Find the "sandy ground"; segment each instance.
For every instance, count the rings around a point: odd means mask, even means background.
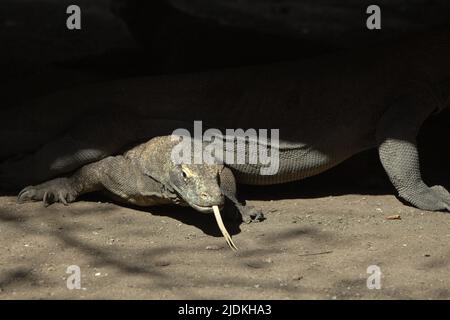
[[[350,195],[298,199],[254,200],[249,204],[262,208],[268,218],[264,222],[227,226],[240,249],[236,254],[227,247],[212,217],[191,210],[172,207],[138,210],[104,202],[82,201],[66,207],[58,204],[45,208],[37,203],[18,205],[13,197],[0,197],[0,299],[66,299],[103,298],[122,299],[312,299],[450,299],[450,214],[424,212],[404,205],[391,195]],[[67,268],[72,265],[80,266],[81,273],[81,289],[67,290]],[[372,265],[380,267],[382,273],[381,289],[368,289],[366,282],[368,277],[367,268]],[[387,220],[390,215],[400,215],[401,220]]]

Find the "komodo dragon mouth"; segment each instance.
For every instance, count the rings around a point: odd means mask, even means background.
[[[214,215],[218,226],[228,245],[233,251],[237,251],[238,249],[237,247],[232,240],[231,236],[227,230],[223,222],[221,215],[219,206],[215,205],[211,206],[201,206],[191,203],[188,204],[186,201],[186,205],[190,206],[196,210],[203,213],[207,213],[214,212]]]
[[[238,249],[237,247],[232,240],[232,239],[223,222],[220,211],[219,206],[215,205],[211,207],[205,207],[194,204],[190,204],[190,206],[199,211],[202,212],[208,213],[212,211],[213,212],[218,226],[228,245],[233,251],[237,251]]]
[[[214,212],[214,216],[216,219],[217,225],[222,233],[222,234],[231,250],[236,251],[239,249],[237,247],[234,243],[228,231],[223,222],[219,207],[220,206],[204,207],[191,203],[190,206],[196,210],[203,212],[209,213],[210,211]]]
[[[224,224],[221,216],[219,206],[215,205],[211,206],[202,206],[192,203],[190,203],[185,200],[180,196],[180,198],[172,199],[172,201],[185,201],[186,205],[190,206],[196,210],[203,213],[209,213],[213,211],[218,226],[228,245],[233,251],[237,251],[238,250]],[[178,189],[179,188],[174,187],[174,188],[178,193],[179,194],[180,193]],[[180,203],[182,202],[177,202]]]

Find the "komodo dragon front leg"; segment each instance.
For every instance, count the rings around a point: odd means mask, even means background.
[[[230,212],[231,208],[235,207],[239,214],[229,214],[226,216],[234,218],[239,219],[246,223],[255,222],[259,222],[265,220],[265,218],[262,212],[254,207],[242,204],[237,198],[237,185],[235,177],[231,170],[227,167],[224,167],[221,172],[219,176],[220,182],[220,187],[222,192],[227,199],[233,203],[233,207],[229,206],[225,208]]]
[[[436,110],[437,101],[433,95],[417,95],[418,92],[424,93],[423,88],[419,88],[422,89],[401,96],[383,116],[377,128],[376,136],[378,144],[379,155],[383,166],[400,197],[420,209],[432,211],[450,211],[450,193],[443,187],[438,185],[430,187],[425,184],[421,177],[418,153],[416,139],[417,134],[422,124],[428,116]]]
[[[81,195],[92,192],[99,191],[106,191],[116,199],[136,205],[154,205],[167,203],[171,202],[164,192],[160,183],[142,174],[139,169],[123,156],[117,156],[106,158],[97,162],[86,165],[81,168],[71,176],[54,179],[35,186],[30,186],[25,188],[18,194],[18,202],[33,201],[43,201],[45,206],[58,202],[66,204],[73,202]]]

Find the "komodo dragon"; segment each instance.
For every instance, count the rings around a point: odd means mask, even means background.
[[[281,163],[275,175],[261,175],[258,165],[226,163],[236,177],[238,183],[253,184],[273,184],[297,180],[323,172],[357,153],[370,148],[378,148],[380,159],[399,196],[418,208],[433,211],[450,211],[450,194],[444,187],[425,185],[420,172],[416,136],[421,125],[428,116],[448,107],[450,88],[450,33],[442,35],[418,38],[389,46],[317,58],[312,60],[174,76],[162,76],[121,81],[65,92],[44,98],[39,106],[23,111],[15,109],[17,121],[8,121],[2,128],[0,159],[10,158],[0,166],[0,180],[3,184],[18,187],[47,180],[113,154],[138,141],[145,141],[156,135],[169,134],[171,130],[182,127],[178,121],[189,124],[194,120],[202,120],[206,128],[277,128],[280,134],[279,154]],[[443,137],[441,143],[446,146],[448,137]],[[71,130],[66,129],[71,122],[73,126]],[[20,153],[22,158],[11,158]]]
[[[180,138],[172,135],[156,137],[147,142],[133,148],[122,155],[110,156],[96,162],[85,165],[70,176],[56,178],[38,185],[24,188],[20,193],[18,197],[19,202],[42,200],[45,206],[58,202],[68,205],[84,194],[97,191],[102,191],[117,201],[145,207],[170,204],[189,206],[202,213],[209,213],[214,212],[218,225],[231,249],[237,249],[223,223],[219,209],[223,207],[226,199],[230,200],[243,217],[250,210],[240,211],[244,208],[235,197],[236,183],[234,177],[230,169],[220,164],[202,164],[176,163],[171,159],[172,148],[179,142]],[[248,217],[249,220],[263,218],[262,217]]]

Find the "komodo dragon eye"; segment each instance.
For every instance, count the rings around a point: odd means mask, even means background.
[[[185,181],[187,181],[187,179],[193,176],[193,173],[189,170],[190,169],[184,166],[182,166],[181,169],[181,173],[184,180]]]

